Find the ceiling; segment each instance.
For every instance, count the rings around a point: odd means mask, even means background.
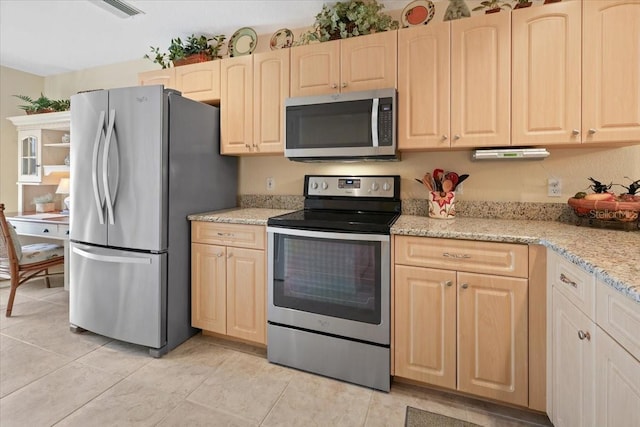
[[[131,5],[142,10],[144,14],[123,19],[94,4],[96,0],[0,0],[0,65],[41,76],[47,76],[104,65],[139,59],[150,50],[150,46],[158,46],[165,52],[171,39],[177,37],[185,38],[192,34],[225,34],[228,40],[235,31],[244,26],[253,27],[258,34],[272,34],[275,30],[285,27],[293,29],[311,26],[315,17],[325,2],[321,0],[231,0],[126,0]],[[411,0],[384,0],[378,2],[384,4],[386,11],[404,8]]]

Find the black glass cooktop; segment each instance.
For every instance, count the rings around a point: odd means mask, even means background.
[[[310,230],[333,231],[341,232],[389,234],[391,227],[400,214],[393,212],[373,212],[351,211],[325,210],[315,210],[305,209],[274,217],[269,218],[267,224],[271,226]]]

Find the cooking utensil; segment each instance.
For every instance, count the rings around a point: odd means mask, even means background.
[[[444,179],[446,180],[442,181],[442,191],[447,192],[449,192],[453,190],[454,189],[454,185],[451,179]]]
[[[447,172],[445,175],[445,179],[449,179],[452,183],[453,185],[454,190],[455,188],[459,181],[459,177],[457,173],[453,172]]]
[[[457,183],[456,186],[460,185],[463,181],[467,179],[470,176],[467,174],[462,174],[464,175],[460,175]]]
[[[434,189],[432,181],[430,174],[429,175],[428,173],[424,175],[423,178],[422,182],[429,191],[433,191]]]

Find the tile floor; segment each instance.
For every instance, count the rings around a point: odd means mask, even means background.
[[[401,384],[394,384],[389,394],[267,363],[264,351],[197,335],[160,359],[150,358],[144,348],[119,342],[90,333],[74,334],[68,330],[68,294],[60,285],[47,289],[41,279],[24,285],[19,289],[11,319],[4,316],[9,291],[7,281],[0,281],[0,421],[1,427],[22,426],[195,426],[403,426],[407,405],[454,417],[484,426],[516,426],[551,425],[543,416]]]

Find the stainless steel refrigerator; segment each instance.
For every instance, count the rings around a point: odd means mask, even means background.
[[[70,292],[70,322],[72,331],[86,330],[119,340],[149,347],[151,355],[159,357],[192,336],[197,330],[191,327],[190,274],[190,226],[187,216],[194,213],[236,206],[237,182],[237,158],[219,156],[219,108],[182,98],[177,92],[158,86],[141,86],[81,93],[71,97]]]

